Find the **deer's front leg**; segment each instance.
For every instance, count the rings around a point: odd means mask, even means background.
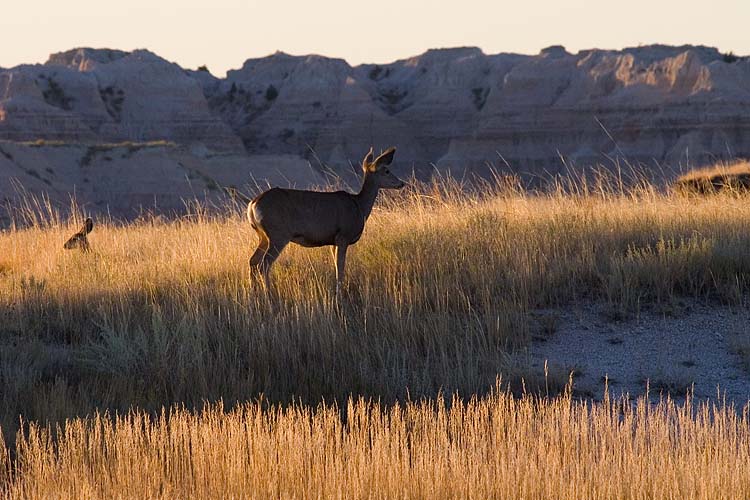
[[[341,287],[343,283],[345,275],[345,269],[346,253],[348,246],[347,244],[337,244],[335,247],[336,275],[336,293],[337,299],[340,295]]]

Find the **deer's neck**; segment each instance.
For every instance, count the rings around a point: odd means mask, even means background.
[[[379,191],[379,187],[373,179],[366,174],[363,183],[362,187],[359,193],[355,195],[357,203],[361,210],[365,220],[369,217],[377,197]]]

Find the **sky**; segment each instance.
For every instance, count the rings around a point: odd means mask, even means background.
[[[239,68],[247,58],[265,56],[278,50],[297,55],[314,53],[346,59],[350,64],[383,63],[420,54],[430,48],[478,46],[486,53],[512,52],[533,54],[550,45],[563,45],[571,52],[591,48],[613,49],[654,43],[707,45],[742,55],[750,55],[750,37],[747,26],[750,16],[750,0],[632,0],[616,2],[605,0],[518,0],[514,2],[482,0],[441,1],[437,0],[383,0],[364,2],[353,0],[264,1],[230,0],[123,0],[111,3],[100,0],[11,0],[4,6],[0,24],[0,68],[45,61],[50,53],[83,46],[129,50],[145,48],[188,69],[206,65],[216,76],[223,76],[228,69]]]

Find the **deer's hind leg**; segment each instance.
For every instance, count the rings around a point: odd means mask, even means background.
[[[263,275],[263,266],[262,266],[264,259],[270,248],[270,240],[263,229],[258,227],[253,226],[259,239],[257,247],[250,259],[249,263],[251,280],[259,278],[265,279]]]
[[[250,259],[249,263],[251,272],[260,272],[260,266],[263,260],[264,256],[268,251],[270,246],[270,243],[267,237],[262,232],[258,231],[259,241],[258,246],[253,254]]]
[[[267,250],[262,255],[258,268],[259,271],[267,290],[270,290],[270,281],[269,277],[270,269],[272,265],[286,246],[288,244],[288,240],[276,241],[269,241]]]

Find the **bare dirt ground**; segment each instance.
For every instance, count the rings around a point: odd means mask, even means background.
[[[653,312],[644,312],[633,318],[621,321],[612,320],[605,305],[586,305],[563,310],[545,310],[535,312],[538,324],[529,353],[532,365],[539,370],[547,359],[550,372],[574,372],[574,389],[576,394],[598,400],[603,396],[606,376],[611,397],[626,393],[635,398],[645,393],[648,380],[650,397],[657,398],[668,393],[675,399],[682,399],[692,386],[696,400],[710,399],[719,402],[722,398],[740,408],[750,401],[750,312],[747,308],[690,304],[685,306],[675,315]]]

